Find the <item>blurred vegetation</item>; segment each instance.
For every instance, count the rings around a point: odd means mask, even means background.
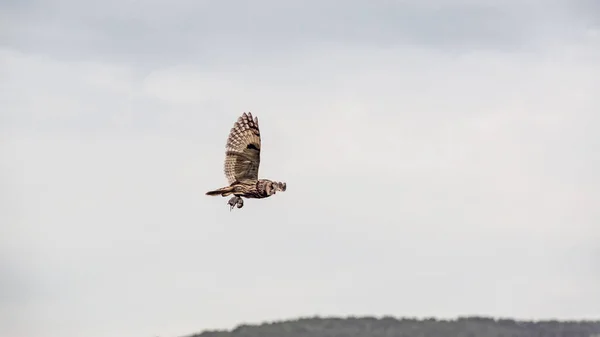
[[[600,321],[518,321],[510,319],[498,319],[472,316],[474,317],[463,317],[453,320],[447,320],[431,318],[421,319],[384,317],[380,318],[369,317],[327,318],[315,317],[284,321],[265,323],[258,325],[241,325],[231,331],[207,331],[186,337],[448,337],[452,336],[461,337],[600,337]]]

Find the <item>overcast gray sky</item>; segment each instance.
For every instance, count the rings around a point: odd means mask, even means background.
[[[69,337],[178,336],[209,329],[310,315],[394,315],[451,317],[474,314],[529,318],[600,318],[600,95],[600,6],[597,1],[435,0],[377,1],[146,1],[0,1],[0,336]],[[260,176],[286,182],[289,190],[267,199],[246,201],[244,209],[229,212],[225,198],[204,196],[205,191],[227,184],[222,171],[226,136],[237,117],[246,110],[259,117],[263,140]]]

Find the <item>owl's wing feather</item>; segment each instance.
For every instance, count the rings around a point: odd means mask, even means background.
[[[238,119],[230,131],[226,145],[226,155],[224,167],[225,174],[230,184],[234,182],[253,181],[257,180],[260,162],[261,140],[257,117],[253,117],[251,113],[244,113]]]

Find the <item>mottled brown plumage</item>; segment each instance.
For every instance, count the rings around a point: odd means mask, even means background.
[[[228,196],[233,194],[233,196],[228,202],[231,211],[236,205],[239,208],[243,207],[243,201],[242,197],[259,199],[269,197],[277,192],[286,190],[286,183],[276,182],[265,179],[258,179],[258,173],[260,164],[261,146],[261,137],[257,117],[253,117],[250,112],[244,114],[239,117],[230,131],[226,145],[226,154],[224,166],[224,172],[230,186],[207,192],[206,195],[213,196]]]

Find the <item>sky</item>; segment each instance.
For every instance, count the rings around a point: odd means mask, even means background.
[[[600,319],[600,136],[600,4],[593,0],[404,0],[282,2],[273,0],[235,1],[150,1],[1,0],[0,15],[0,336],[63,337],[181,336],[210,329],[307,316],[383,315],[452,318],[465,315],[501,316],[522,319]],[[260,177],[287,182],[287,191],[263,200],[246,200],[244,208],[229,211],[226,198],[205,196],[206,191],[227,185],[223,168],[226,137],[237,117],[249,111],[259,118],[262,138]]]

